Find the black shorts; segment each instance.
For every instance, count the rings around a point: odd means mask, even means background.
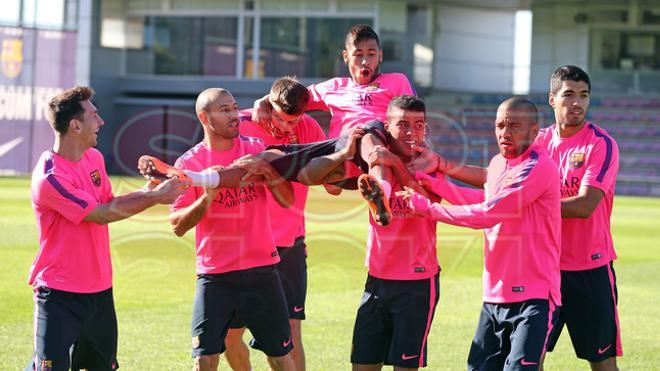
[[[277,265],[278,272],[285,295],[288,308],[289,319],[305,320],[305,306],[307,287],[307,254],[304,236],[299,236],[295,241],[293,246],[287,247],[276,247],[281,260]],[[243,328],[247,326],[245,322],[238,314],[230,323],[230,328]]]
[[[284,356],[290,352],[292,346],[287,307],[278,273],[275,265],[217,274],[198,274],[192,317],[192,339],[193,357],[222,353],[225,349],[224,341],[230,324],[236,315],[240,315],[252,334],[259,342],[265,354],[272,357]]]
[[[365,290],[356,318],[352,343],[351,364],[377,364],[381,363],[409,368],[425,367],[427,363],[427,340],[439,296],[439,273],[432,278],[418,280],[389,280],[381,279],[368,275]]]
[[[307,262],[306,264],[307,254],[304,236],[300,236],[295,241],[293,246],[287,247],[277,247],[281,259],[277,266],[288,307],[289,319],[305,320],[305,304],[307,288]]]
[[[608,264],[594,269],[579,271],[561,271],[561,284],[562,306],[558,320],[554,327],[549,340],[547,350],[552,352],[564,326],[566,325],[577,357],[592,362],[598,362],[608,358],[622,355],[622,351],[617,306],[618,297],[615,274],[612,262]]]
[[[469,352],[467,369],[483,371],[520,370],[538,370],[540,361],[543,354],[556,309],[552,301],[541,299],[532,299],[521,302],[504,304],[483,303],[475,335]]]
[[[269,146],[268,149],[278,149],[286,154],[269,162],[281,175],[286,179],[290,181],[298,181],[298,174],[311,160],[315,158],[329,155],[343,149],[346,145],[348,137],[345,135],[336,138],[318,142],[302,144],[288,144]],[[385,130],[382,122],[376,121],[372,121],[362,125],[366,132],[377,136],[385,144],[389,143],[389,136]],[[359,142],[356,148],[356,153],[352,161],[365,173],[369,171],[369,166],[366,160],[361,157]],[[334,184],[346,189],[357,189],[357,178],[340,181]]]
[[[112,288],[96,293],[86,294],[69,292],[38,286],[35,290],[35,316],[34,320],[35,352],[33,360],[28,367],[29,370],[47,370],[51,371],[88,369],[95,370],[114,370],[119,367],[116,359],[117,349],[117,322],[113,298]]]

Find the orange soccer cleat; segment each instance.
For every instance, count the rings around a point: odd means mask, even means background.
[[[138,169],[141,174],[155,184],[158,184],[170,178],[175,177],[179,178],[183,182],[192,183],[192,180],[181,170],[167,164],[153,156],[143,155],[138,159]]]
[[[384,226],[388,225],[391,220],[392,214],[389,203],[389,199],[385,196],[385,192],[377,179],[368,174],[362,174],[358,179],[358,188],[363,198],[368,202],[371,213],[374,219],[379,225]]]

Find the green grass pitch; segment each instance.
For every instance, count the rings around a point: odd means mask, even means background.
[[[123,370],[186,370],[191,369],[189,325],[194,287],[194,252],[192,231],[180,239],[170,232],[164,207],[157,207],[143,214],[110,226],[116,308],[119,322],[119,362]],[[309,370],[348,370],[352,328],[366,273],[363,263],[368,221],[366,207],[354,191],[335,198],[313,188],[308,209],[309,286],[306,312],[308,318],[303,324],[303,334]],[[615,242],[619,257],[615,265],[619,288],[624,357],[619,359],[620,370],[643,370],[660,369],[660,318],[657,314],[660,276],[660,199],[617,197],[612,222]],[[32,321],[33,305],[30,287],[26,283],[28,270],[37,249],[37,234],[30,202],[29,180],[25,178],[0,178],[0,345],[0,370],[19,370],[27,364],[32,352]],[[442,267],[440,300],[429,339],[429,370],[465,370],[465,362],[481,304],[482,232],[439,225],[438,248]],[[565,331],[557,349],[547,357],[546,370],[586,370],[589,366],[575,358]],[[128,178],[113,178],[115,193],[122,194],[141,186],[140,180]],[[255,370],[267,370],[263,355],[253,351],[251,357]],[[223,361],[220,369],[228,369]]]

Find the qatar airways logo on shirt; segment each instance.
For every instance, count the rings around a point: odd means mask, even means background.
[[[225,208],[232,208],[237,206],[243,204],[253,201],[259,198],[259,196],[256,190],[254,182],[249,185],[244,187],[236,188],[226,188],[221,190],[216,197],[214,201],[219,203]]]
[[[405,218],[413,216],[412,210],[407,202],[400,197],[390,197],[390,205],[392,212],[393,218]]]
[[[373,106],[373,99],[372,94],[368,93],[359,93],[353,98],[352,102],[356,105],[359,106]]]
[[[572,197],[578,195],[581,183],[581,179],[575,176],[571,176],[562,180],[561,185],[561,198]]]

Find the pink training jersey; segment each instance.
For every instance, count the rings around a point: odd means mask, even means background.
[[[390,200],[390,206],[392,210],[392,219],[390,225],[383,227],[378,225],[369,213],[370,225],[367,246],[366,265],[369,270],[369,274],[378,278],[393,280],[413,280],[431,278],[439,272],[439,267],[436,249],[436,221],[420,216],[416,216],[401,196],[396,196],[396,192],[403,190],[396,180],[392,180],[392,190]]]
[[[532,145],[526,152],[514,159],[507,159],[498,154],[490,161],[485,192],[481,191],[480,203],[450,206],[433,203],[418,194],[412,200],[412,205],[415,210],[430,218],[450,224],[478,229],[485,228],[484,266],[483,279],[484,302],[495,303],[512,303],[535,299],[552,299],[556,305],[561,305],[559,265],[561,222],[559,189],[553,179],[559,179],[558,170],[543,148]],[[460,200],[457,196],[464,189],[444,182],[442,187],[432,187],[443,190],[439,196],[449,199]],[[475,201],[474,190],[466,193],[466,198]]]
[[[561,269],[570,271],[591,269],[602,266],[617,258],[610,230],[610,219],[612,210],[616,179],[619,167],[619,153],[617,143],[604,130],[588,121],[579,132],[568,138],[560,138],[555,125],[541,130],[536,142],[546,147],[550,156],[559,167],[562,198],[577,196],[581,190],[585,191],[587,186],[598,188],[605,194],[589,218],[562,218],[562,240]]]
[[[305,235],[305,217],[304,213],[308,192],[308,187],[300,183],[292,182],[295,200],[293,204],[288,208],[281,207],[273,198],[271,193],[267,192],[269,203],[270,218],[273,236],[276,246],[281,247],[289,247],[293,245],[296,238]],[[243,135],[260,139],[268,146],[291,143],[290,136],[277,138],[263,128],[251,121],[251,109],[240,111],[240,130]],[[298,143],[310,143],[325,140],[325,135],[319,124],[311,116],[303,115],[295,129],[295,135]]]
[[[97,205],[110,202],[113,198],[111,185],[106,172],[102,154],[94,148],[86,149],[80,161],[72,162],[53,152],[47,151],[42,154],[33,171],[31,188],[32,194],[32,205],[37,219],[40,247],[29,273],[29,283],[35,287],[40,286],[76,293],[96,293],[112,287],[112,270],[109,243],[108,226],[82,221]]]
[[[379,75],[371,83],[364,85],[358,85],[349,77],[334,78],[321,83],[312,85],[308,87],[311,97],[307,106],[307,110],[320,110],[329,111],[332,116],[329,132],[329,138],[335,138],[339,136],[351,127],[374,120],[385,122],[387,108],[392,98],[402,95],[414,95],[411,85],[406,76],[400,73],[384,73]]]
[[[271,232],[267,196],[268,191],[265,185],[253,183],[239,188],[221,188],[206,213],[195,227],[196,245],[196,270],[198,274],[215,274],[275,264],[280,261]],[[239,135],[234,141],[233,147],[226,151],[212,151],[202,141],[182,155],[176,162],[175,166],[187,170],[200,171],[214,165],[227,166],[240,157],[250,154],[257,154],[265,148],[263,142],[257,139]],[[190,187],[185,193],[177,198],[170,208],[172,213],[194,203],[205,191],[200,187]]]

